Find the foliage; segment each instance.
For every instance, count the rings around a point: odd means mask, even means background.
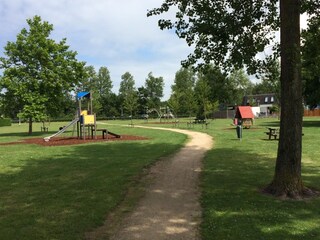
[[[101,110],[101,114],[104,116],[110,116],[114,117],[120,115],[120,107],[118,106],[121,106],[120,98],[117,94],[113,93],[111,93],[107,95],[103,95],[100,99],[101,105],[102,105]]]
[[[92,66],[85,66],[84,71],[85,69],[86,74],[85,77],[80,80],[77,84],[76,88],[76,92],[88,92],[93,91],[94,85],[96,81],[96,77],[97,79],[95,68]]]
[[[148,105],[149,109],[154,108],[158,109],[160,108],[161,98],[163,97],[163,93],[164,81],[163,77],[154,77],[152,73],[153,72],[150,72],[145,82],[145,88],[148,93]]]
[[[101,98],[103,96],[110,95],[111,94],[111,90],[113,86],[110,75],[110,73],[107,67],[100,67],[97,75],[95,84],[94,88],[95,92],[96,90]]]
[[[167,100],[167,105],[168,105],[171,110],[172,108],[173,114],[177,117],[178,117],[180,112],[179,109],[180,111],[180,101],[179,103],[180,95],[182,93],[173,93],[175,94],[171,94],[171,95],[168,101]],[[191,116],[190,114],[189,116]]]
[[[319,86],[320,82],[320,41],[319,43],[320,35],[320,20],[319,15],[317,18],[313,18],[309,21],[308,25],[308,29],[302,32],[303,43],[302,50],[302,74],[305,85],[304,93],[306,104],[312,107],[316,107],[320,102],[320,90]]]
[[[280,91],[280,65],[279,61],[275,61],[271,62],[266,70],[264,75],[262,75],[262,79],[261,83],[257,83],[253,88],[253,94],[255,94],[274,93],[276,97],[277,105],[280,105],[280,98],[281,100]]]
[[[11,90],[6,89],[3,78],[1,78],[0,81],[0,108],[2,115],[9,117],[13,119],[17,118],[17,115],[19,112],[23,107],[22,101],[20,97],[15,94],[14,91],[9,91]]]
[[[11,119],[7,118],[1,118],[0,116],[0,127],[7,126],[11,126]]]
[[[193,72],[191,68],[181,68],[177,73],[176,71],[174,83],[171,87],[172,91],[169,101],[169,105],[173,108],[175,113],[178,114],[184,114],[188,113],[189,117],[190,116],[195,112],[196,104],[196,100],[194,95],[194,91],[195,79],[196,79],[194,71]]]
[[[138,88],[137,92],[138,98],[137,102],[138,104],[137,108],[140,115],[145,115],[145,118],[147,113],[148,107],[148,93],[147,89],[143,86],[142,86]]]
[[[249,79],[248,75],[245,73],[243,69],[239,69],[241,70],[233,70],[229,76],[228,77],[228,81],[231,86],[232,91],[230,103],[235,103],[235,105],[242,105],[244,96],[252,94],[253,84]]]
[[[93,109],[99,116],[104,115],[108,115],[112,107],[113,100],[112,102],[111,95],[114,97],[111,90],[113,86],[111,80],[110,73],[107,67],[99,67],[98,74],[93,66],[85,66],[86,73],[86,77],[82,79],[82,80],[77,86],[77,92],[85,91],[92,92],[93,98]],[[114,115],[113,113],[110,115]]]
[[[183,64],[187,66],[196,64],[200,66],[211,63],[213,61],[216,66],[231,68],[235,67],[239,69],[246,65],[250,73],[254,73],[258,66],[263,66],[263,61],[256,59],[257,53],[261,52],[275,40],[275,33],[279,28],[279,24],[278,1],[272,0],[263,1],[259,0],[248,1],[218,0],[214,0],[199,1],[193,0],[189,1],[179,0],[165,0],[161,7],[152,9],[148,12],[148,16],[159,15],[169,11],[171,7],[176,6],[178,9],[175,20],[163,19],[158,22],[161,29],[175,29],[179,38],[185,39],[189,46],[194,46],[194,53],[190,54]]]
[[[129,92],[133,90],[135,86],[135,81],[133,76],[128,72],[125,72],[121,77],[122,81],[120,82],[119,95],[124,96]]]
[[[210,86],[205,79],[200,77],[196,83],[195,90],[196,97],[198,102],[198,106],[199,106],[197,117],[206,119],[210,106]]]
[[[130,113],[131,119],[132,119],[134,111],[137,109],[138,103],[138,97],[137,92],[133,90],[133,91],[128,92],[124,100],[124,108]]]
[[[1,80],[1,86],[6,89],[4,97],[6,99],[7,109],[12,102],[12,107],[17,107],[16,111],[22,110],[20,115],[30,121],[29,133],[32,134],[32,119],[40,119],[47,115],[56,115],[59,113],[65,92],[73,89],[80,79],[85,75],[84,68],[84,63],[76,61],[76,57],[77,53],[70,50],[66,43],[66,39],[56,42],[49,38],[54,26],[45,21],[43,23],[39,16],[36,16],[32,19],[27,20],[29,29],[23,28],[17,36],[16,42],[8,42],[5,48],[5,57],[0,58],[1,66],[4,71]]]
[[[132,117],[133,112],[136,108],[138,99],[135,87],[135,82],[133,76],[128,72],[127,72],[121,76],[122,81],[120,83],[119,94],[121,98],[122,103],[122,107],[127,110]]]

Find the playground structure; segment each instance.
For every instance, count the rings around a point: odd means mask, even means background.
[[[80,92],[77,94],[78,108],[75,118],[68,124],[62,128],[56,133],[50,136],[44,138],[44,141],[48,142],[52,138],[58,136],[63,133],[72,126],[77,129],[77,137],[84,140],[87,138],[85,137],[91,138],[97,139],[97,131],[101,131],[103,135],[103,138],[109,134],[118,138],[122,137],[120,135],[110,132],[106,129],[97,129],[96,114],[93,113],[92,100],[93,100],[91,92]],[[87,109],[82,111],[82,101],[86,101],[87,105]]]
[[[147,113],[149,114],[153,112],[156,112],[159,118],[160,122],[161,122],[162,119],[175,119],[175,118],[174,114],[173,114],[171,109],[168,107],[160,107],[159,110],[158,110],[154,108],[148,110]]]

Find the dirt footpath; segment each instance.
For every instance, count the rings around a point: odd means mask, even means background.
[[[211,149],[213,143],[212,139],[209,135],[202,133],[185,130],[173,129],[169,130],[186,134],[191,138],[184,147],[169,160],[161,161],[151,168],[151,173],[154,181],[146,191],[146,195],[139,203],[136,209],[123,221],[122,228],[110,239],[119,240],[132,240],[136,239],[143,240],[161,240],[165,239],[180,240],[195,240],[199,239],[198,229],[201,218],[201,210],[199,202],[200,193],[199,188],[199,174],[201,170],[201,160],[204,156],[207,150]]]

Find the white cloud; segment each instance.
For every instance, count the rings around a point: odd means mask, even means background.
[[[165,81],[165,100],[169,97],[172,84],[176,73],[180,67],[180,61],[186,58],[192,50],[186,45],[185,41],[180,39],[170,31],[161,31],[157,25],[157,17],[146,17],[147,10],[160,6],[163,0],[48,0],[0,0],[0,49],[4,47],[7,41],[14,41],[17,35],[26,24],[26,19],[38,15],[53,25],[54,29],[52,37],[58,40],[67,37],[67,43],[71,49],[77,51],[79,60],[86,61],[88,65],[94,65],[97,71],[100,66],[108,67],[114,87],[114,92],[118,92],[118,87],[121,80],[121,75],[128,71],[134,76],[137,88],[142,86],[149,72],[153,72],[154,76],[163,76]],[[301,19],[301,27],[305,28],[307,16],[303,15]],[[173,16],[174,12],[168,14]]]
[[[92,1],[84,0],[14,0],[1,0],[0,5],[0,19],[1,23],[0,30],[1,34],[0,47],[4,47],[7,41],[14,41],[21,29],[27,26],[26,19],[31,18],[35,15],[39,15],[54,26],[52,37],[58,40],[67,37],[67,43],[71,49],[78,52],[78,59],[96,67],[96,71],[101,66],[108,66],[114,86],[114,91],[117,92],[121,79],[121,75],[128,71],[135,77],[137,87],[142,86],[149,72],[153,72],[154,76],[162,76],[165,80],[165,100],[170,96],[170,88],[176,72],[180,67],[180,61],[187,57],[190,50],[184,41],[179,39],[172,33],[168,31],[162,31],[157,27],[157,17],[146,17],[147,10],[161,5],[162,0],[96,0]]]

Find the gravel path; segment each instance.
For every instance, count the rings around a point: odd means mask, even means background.
[[[201,210],[199,202],[200,193],[198,185],[199,183],[199,175],[202,166],[201,161],[207,151],[212,148],[213,143],[212,139],[209,135],[202,133],[185,130],[173,129],[165,129],[189,135],[189,140],[186,145],[169,160],[161,161],[151,168],[151,173],[154,180],[152,184],[147,188],[145,197],[140,201],[136,209],[124,220],[121,229],[110,239],[117,240],[133,240],[137,239],[142,240],[180,240],[196,240],[200,238],[198,232],[201,216]]]

